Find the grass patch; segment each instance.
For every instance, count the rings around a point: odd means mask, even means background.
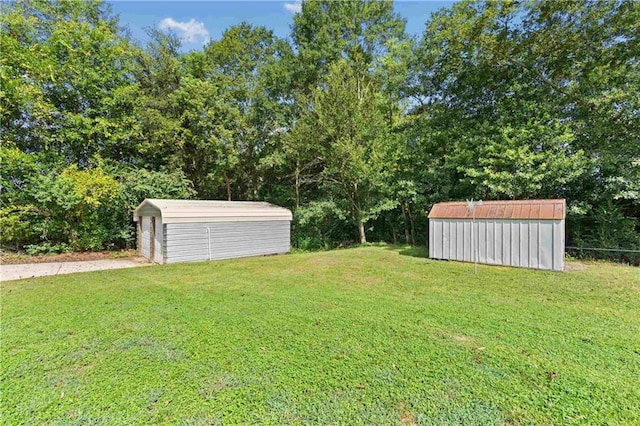
[[[2,283],[2,420],[7,423],[111,424],[173,423],[195,425],[226,423],[352,423],[445,425],[464,424],[640,424],[640,272],[637,268],[600,264],[562,273],[480,266],[478,276],[473,275],[473,265],[424,259],[420,250],[394,247],[367,247],[326,252],[96,272]]]

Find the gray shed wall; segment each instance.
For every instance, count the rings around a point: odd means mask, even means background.
[[[285,253],[290,251],[290,220],[279,221],[269,220],[267,221],[247,221],[199,223],[172,223],[164,224],[164,239],[162,247],[166,263],[227,259],[233,258]]]
[[[565,237],[564,220],[534,220],[476,219],[474,226],[471,219],[429,219],[429,258],[446,259],[473,262],[472,231],[473,233],[473,243],[477,248],[478,263],[563,271],[564,267]]]

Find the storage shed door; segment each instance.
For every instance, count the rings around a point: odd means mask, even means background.
[[[141,232],[142,230],[141,240],[142,256],[146,258],[151,258],[151,237],[152,239],[151,230],[151,217],[147,216],[142,216],[141,219],[142,220],[141,225]]]
[[[155,217],[155,234],[153,244],[154,242],[154,262],[159,263],[163,263],[162,245],[163,239],[163,232],[162,217]]]

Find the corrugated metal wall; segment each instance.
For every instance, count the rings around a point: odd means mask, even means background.
[[[162,264],[164,261],[164,251],[163,246],[164,234],[164,230],[161,217],[156,217],[155,230],[155,234],[153,243],[155,244],[154,255],[154,262]]]
[[[429,219],[429,258],[456,260],[474,262],[473,245],[477,248],[478,263],[563,271],[565,245],[564,220],[518,220],[476,219],[474,227],[471,220],[463,219]]]
[[[164,240],[162,245],[166,263],[225,259],[283,253],[290,252],[290,221],[244,221],[200,223],[172,223],[164,224]]]
[[[151,231],[151,217],[147,216],[143,216],[141,220],[141,229],[142,233],[140,241],[141,243],[141,247],[140,251],[142,256],[149,258],[151,257],[151,238],[152,240]]]

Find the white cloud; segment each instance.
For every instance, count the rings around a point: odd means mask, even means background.
[[[284,5],[284,9],[294,14],[299,13],[301,12],[302,6],[300,1],[295,1],[297,2],[285,3]]]
[[[192,18],[191,20],[184,22],[176,21],[171,17],[167,17],[160,21],[159,28],[166,31],[167,29],[176,31],[182,40],[190,43],[194,43],[198,41],[205,43],[209,41],[210,36],[208,31],[203,23]]]

